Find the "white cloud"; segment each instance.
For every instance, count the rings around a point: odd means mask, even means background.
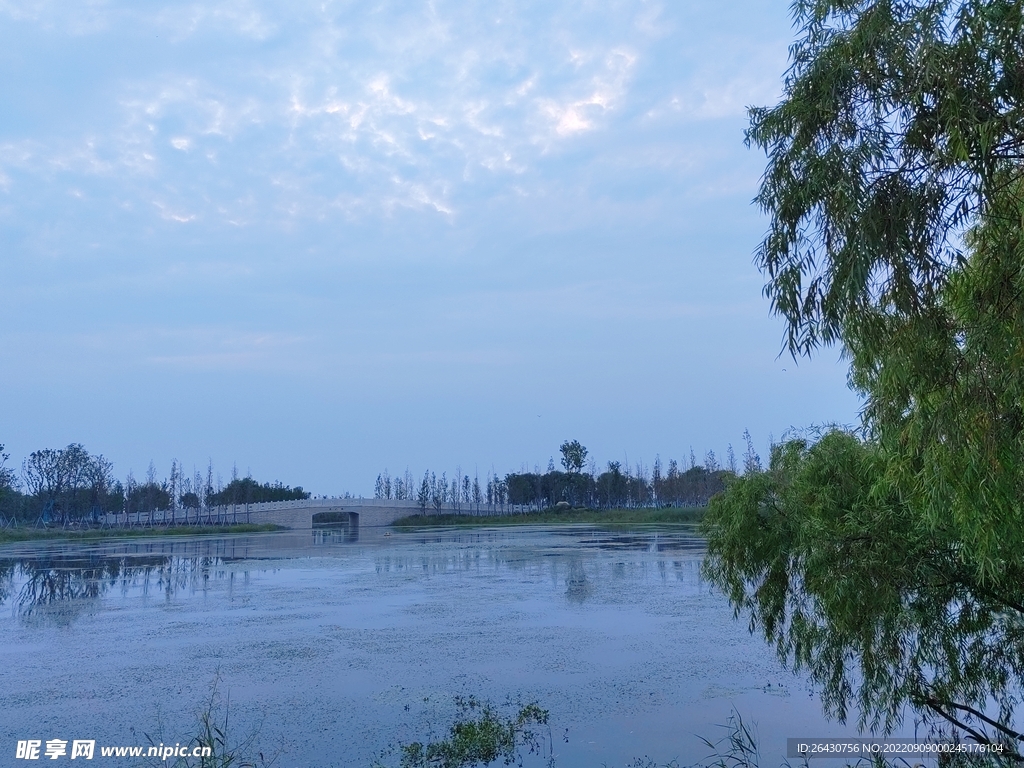
[[[197,215],[174,210],[165,204],[159,201],[153,201],[153,205],[157,208],[161,217],[165,220],[180,223],[186,223],[194,221]]]
[[[111,46],[143,29],[173,38],[165,50],[171,65],[125,73],[106,84],[94,111],[39,139],[0,132],[0,169],[16,167],[41,178],[56,172],[80,176],[71,181],[85,190],[89,176],[120,180],[119,200],[140,196],[162,202],[149,209],[172,221],[218,221],[234,226],[324,218],[332,210],[355,216],[392,215],[398,208],[425,209],[449,218],[474,196],[543,196],[548,173],[581,142],[610,141],[604,156],[629,150],[634,162],[647,162],[631,134],[666,119],[711,120],[736,117],[775,78],[763,52],[747,55],[746,41],[699,56],[700,67],[663,63],[685,47],[675,38],[684,27],[663,4],[632,0],[608,6],[529,8],[509,3],[479,8],[444,2],[369,7],[298,0],[286,20],[274,5],[256,0],[226,0],[209,4],[169,2],[153,16],[126,2],[112,1],[90,11],[104,22],[101,33]],[[0,8],[44,24],[52,4],[0,2]],[[673,169],[647,152],[653,167],[666,174]],[[703,51],[707,41],[693,38],[689,44]]]

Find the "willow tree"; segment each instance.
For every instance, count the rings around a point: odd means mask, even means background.
[[[909,706],[978,740],[1001,740],[1020,747],[1013,711],[1024,681],[1024,159],[1024,9],[1018,0],[847,2],[807,0],[793,6],[799,33],[780,104],[752,111],[748,141],[766,151],[769,160],[756,201],[770,218],[769,230],[757,253],[773,308],[787,322],[787,348],[797,357],[836,344],[851,363],[851,383],[865,398],[863,431],[857,436],[838,432],[776,446],[767,471],[749,473],[713,502],[706,521],[710,547],[705,571],[789,663],[811,670],[829,712],[843,719],[856,706],[860,725],[892,728]]]

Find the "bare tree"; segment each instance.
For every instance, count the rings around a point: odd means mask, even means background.
[[[753,474],[761,471],[761,460],[754,448],[749,430],[745,429],[743,435],[746,447],[743,459],[743,468],[744,474]]]
[[[706,454],[705,459],[705,468],[708,473],[716,473],[720,468],[716,456],[713,450],[709,450]]]

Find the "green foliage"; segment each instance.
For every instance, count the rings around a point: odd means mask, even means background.
[[[526,472],[506,474],[503,484],[508,504],[546,506],[565,500],[573,504],[607,508],[672,504],[679,505],[700,505],[725,488],[725,481],[734,474],[726,470],[711,470],[699,465],[679,473],[674,461],[666,476],[657,475],[650,479],[639,473],[631,473],[618,462],[608,462],[606,471],[594,476],[584,472],[562,472],[553,470],[543,474]]]
[[[770,281],[765,291],[789,325],[788,344],[793,352],[809,352],[821,344],[870,337],[877,352],[885,336],[873,323],[882,315],[915,316],[932,306],[950,270],[962,262],[956,238],[983,215],[1009,175],[1018,176],[1024,141],[1021,120],[1024,97],[1024,6],[1016,0],[879,0],[855,3],[844,0],[798,0],[793,7],[801,36],[792,48],[783,101],[774,108],[752,108],[748,140],[768,152],[769,163],[756,201],[770,217],[770,227],[757,256]]]
[[[210,494],[208,502],[211,506],[218,505],[270,502],[307,499],[310,495],[300,487],[292,488],[279,482],[261,484],[250,477],[234,479],[219,492]]]
[[[851,383],[865,398],[863,439],[839,431],[775,447],[767,472],[748,472],[712,502],[705,523],[710,546],[705,572],[792,665],[807,668],[821,686],[827,711],[842,718],[856,704],[862,725],[892,728],[907,703],[976,739],[1022,740],[1011,723],[1024,674],[1024,354],[1024,128],[1024,5],[1015,0],[799,0],[794,6],[801,37],[793,47],[783,101],[772,109],[752,109],[748,140],[768,152],[768,164],[757,200],[771,222],[757,255],[775,311],[787,320],[789,351],[807,355],[824,344],[840,343],[851,364]]]
[[[10,458],[9,454],[5,453],[5,446],[0,443],[0,493],[9,492],[18,488],[18,483],[16,475],[12,469],[4,466]]]
[[[194,509],[198,508],[202,505],[202,501],[199,495],[196,492],[191,491],[181,494],[179,501],[181,506],[187,509]]]
[[[449,729],[447,738],[425,743],[415,742],[401,746],[401,768],[468,768],[472,766],[489,765],[499,760],[509,766],[521,757],[521,750],[526,749],[529,754],[542,754],[544,745],[535,727],[548,725],[549,713],[534,702],[523,706],[512,716],[503,716],[491,703],[481,702],[472,696],[468,698],[456,697],[459,715]]]
[[[1000,581],[1019,559],[1024,541],[1024,329],[1024,186],[1008,179],[1001,193],[993,199],[981,224],[967,235],[971,253],[960,268],[951,274],[933,306],[914,317],[889,317],[879,324],[889,341],[877,352],[861,342],[852,344],[854,385],[865,395],[867,424],[887,456],[886,478],[932,527],[951,527],[962,546],[961,557],[985,581]]]
[[[578,473],[582,472],[589,451],[577,440],[565,441],[560,447],[560,451],[562,455],[561,463],[567,473]]]
[[[712,751],[712,756],[708,762],[700,764],[702,768],[758,768],[760,755],[756,728],[745,722],[739,712],[732,710],[725,725],[721,726],[727,733],[717,741],[712,742],[706,737],[700,738]]]
[[[153,480],[142,484],[131,483],[125,493],[125,511],[129,513],[148,513],[158,510],[164,510],[171,507],[171,495],[166,483],[158,483]]]
[[[884,448],[841,431],[829,431],[814,444],[800,438],[776,446],[767,471],[735,479],[725,493],[712,500],[702,526],[709,543],[703,573],[726,593],[737,611],[749,614],[751,631],[759,630],[787,664],[807,670],[821,689],[826,712],[845,721],[851,704],[859,708],[859,726],[889,730],[899,724],[905,704],[955,723],[983,738],[978,727],[994,729],[998,738],[1013,737],[1011,724],[1016,693],[1024,677],[1024,562],[1007,563],[999,581],[982,579],[963,555],[962,542],[952,526],[935,526],[890,482],[889,459]]]
[[[45,449],[32,452],[23,464],[22,471],[28,496],[32,499],[29,512],[34,517],[45,511],[53,522],[69,522],[82,520],[95,511],[104,512],[117,507],[121,500],[121,488],[113,479],[112,464],[101,455],[92,455],[80,444],[72,444],[63,449]]]
[[[0,443],[0,527],[9,519],[16,519],[22,515],[25,505],[24,498],[19,489],[20,485],[15,472],[11,469],[5,466],[10,457],[4,450],[5,446]]]

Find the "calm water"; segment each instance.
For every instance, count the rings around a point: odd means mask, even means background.
[[[145,732],[169,744],[193,735],[195,716],[216,678],[238,736],[260,723],[259,742],[267,752],[282,750],[282,767],[365,766],[390,743],[421,739],[451,717],[454,695],[474,695],[495,701],[537,701],[550,711],[556,766],[622,766],[641,756],[691,763],[709,754],[697,735],[716,738],[733,708],[757,724],[766,766],[779,764],[787,736],[846,735],[852,730],[823,722],[817,699],[802,681],[781,669],[767,648],[698,577],[703,545],[692,533],[675,529],[612,533],[576,526],[393,534],[282,533],[193,540],[168,538],[76,545],[38,544],[0,547],[0,765],[13,764],[16,739],[96,739],[98,744],[145,744]]]

